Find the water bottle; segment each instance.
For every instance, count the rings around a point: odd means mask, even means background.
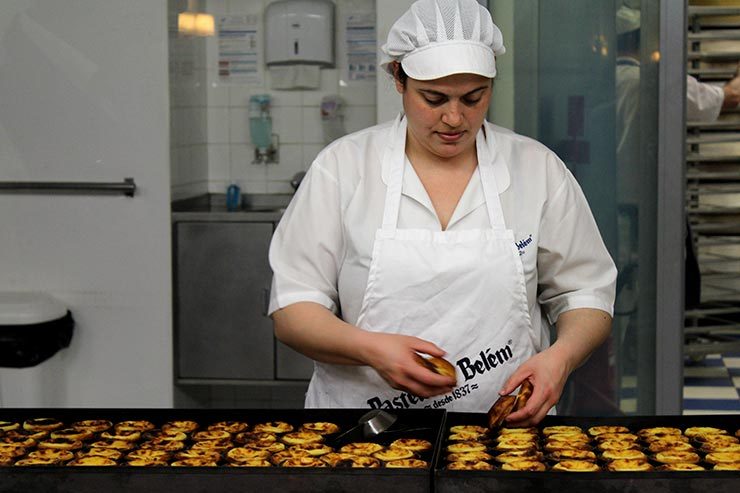
[[[240,209],[240,187],[236,184],[232,184],[227,188],[226,199],[226,204],[227,210],[231,212],[236,211]]]

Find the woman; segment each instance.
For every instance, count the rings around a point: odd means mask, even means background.
[[[527,377],[535,386],[527,405],[508,419],[512,425],[536,424],[556,404],[568,375],[608,336],[614,295],[615,270],[580,189],[561,161],[543,145],[484,122],[496,73],[495,56],[504,52],[501,34],[488,13],[474,0],[419,0],[393,25],[383,49],[383,67],[393,76],[405,110],[395,121],[364,130],[333,142],[318,155],[275,233],[269,256],[274,275],[270,310],[278,339],[317,361],[306,399],[306,407],[441,407],[463,411],[486,411],[499,395],[510,393]],[[416,353],[446,358],[457,367],[457,380],[433,373],[416,363]],[[557,326],[558,340],[549,347],[549,322]]]

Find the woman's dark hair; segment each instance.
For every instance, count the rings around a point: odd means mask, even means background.
[[[393,73],[394,79],[398,81],[405,90],[408,76],[403,69],[400,62],[395,62],[394,67]]]

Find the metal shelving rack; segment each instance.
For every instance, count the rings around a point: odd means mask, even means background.
[[[740,110],[724,111],[717,122],[687,122],[686,185],[686,211],[693,233],[694,246],[699,262],[702,292],[701,303],[685,312],[685,337],[684,354],[694,359],[701,359],[706,355],[740,350]],[[724,83],[734,76],[740,57],[740,7],[721,7],[689,6],[688,11],[688,73],[703,82]]]

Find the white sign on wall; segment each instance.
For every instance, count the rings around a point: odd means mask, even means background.
[[[344,80],[351,81],[376,81],[377,47],[375,11],[368,12],[353,12],[346,16],[345,42],[347,57],[347,74]]]
[[[221,83],[230,83],[263,85],[263,71],[260,64],[261,36],[260,16],[256,14],[241,14],[237,15],[224,15],[218,18],[218,73]]]

